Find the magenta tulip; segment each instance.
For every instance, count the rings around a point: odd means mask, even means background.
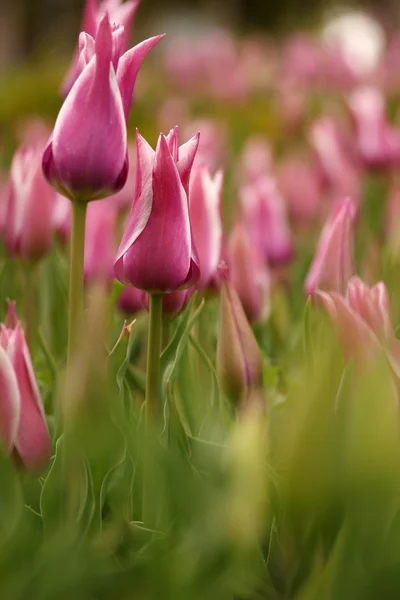
[[[361,361],[373,361],[382,349],[385,351],[393,371],[398,379],[400,375],[400,344],[395,336],[391,320],[388,293],[384,283],[380,282],[370,288],[356,276],[349,281],[346,297],[335,292],[318,292],[337,330],[346,357]]]
[[[133,316],[145,308],[145,297],[146,293],[136,288],[131,287],[124,288],[119,297],[117,303],[117,307],[120,312]]]
[[[2,324],[0,335],[0,345],[6,353],[14,371],[18,392],[18,414],[16,431],[12,443],[13,448],[24,466],[30,468],[39,468],[45,466],[51,457],[51,442],[46,422],[45,415],[29,351],[21,325],[18,322],[12,330]]]
[[[122,282],[153,293],[166,293],[189,287],[195,284],[200,276],[199,262],[194,244],[189,215],[188,200],[189,178],[198,144],[199,135],[195,136],[185,144],[179,148],[178,143],[178,132],[176,127],[168,136],[160,135],[155,152],[141,135],[137,132],[137,180],[134,200],[121,243],[117,253],[114,269],[117,278]]]
[[[111,202],[102,200],[90,204],[88,208],[85,235],[84,270],[85,282],[90,283],[94,282],[110,284],[114,277],[113,266],[116,249],[116,241],[117,209]]]
[[[268,316],[270,307],[269,301],[270,285],[270,278],[268,269],[243,224],[239,221],[233,229],[230,238],[229,248],[230,260],[230,273],[231,281],[238,294],[249,322],[254,322],[264,319]]]
[[[14,369],[11,361],[7,353],[0,344],[0,384],[1,388],[0,409],[0,437],[7,451],[11,452],[14,445],[18,429],[20,414],[20,398],[18,384]]]
[[[316,253],[305,283],[305,292],[307,296],[312,296],[319,290],[334,291],[344,295],[349,279],[354,275],[353,254],[353,231],[355,211],[355,206],[351,199],[345,198],[333,211],[325,224],[320,237]]]
[[[193,287],[166,294],[164,294],[162,308],[163,318],[167,318],[172,319],[179,315],[185,309],[193,295],[194,289]],[[143,303],[145,308],[149,310],[150,301],[149,294],[141,292],[143,293]]]
[[[134,18],[139,5],[139,0],[129,0],[123,4],[120,0],[105,0],[99,4],[97,0],[86,0],[86,3],[81,27],[81,31],[88,34],[95,40],[99,23],[106,13],[109,15],[110,22],[115,26],[121,25],[119,44],[121,53],[124,53],[128,47],[130,34]],[[72,64],[63,82],[61,90],[64,96],[67,95],[78,77],[82,69],[80,58],[80,52],[78,48],[75,54]]]
[[[249,138],[248,138],[243,149],[241,159],[240,170],[241,180],[244,184],[253,182],[262,177],[271,173],[273,160],[271,147],[266,139],[260,135],[255,135]]]
[[[306,223],[318,221],[324,209],[320,179],[316,168],[312,161],[299,156],[288,156],[280,166],[279,173],[279,183],[282,193],[286,200],[289,212],[292,218],[298,223]]]
[[[265,176],[258,179],[254,183],[244,186],[241,191],[241,204],[246,225],[254,242],[264,259],[271,265],[276,265],[287,262],[293,255],[293,244],[287,216],[286,206],[275,181],[272,177]]]
[[[158,36],[141,43],[121,56],[115,54],[116,35],[119,30],[112,30],[107,14],[99,24],[95,41],[89,34],[81,34],[81,58],[83,69],[67,97],[59,113],[50,141],[43,158],[43,167],[47,180],[62,194],[73,200],[86,202],[115,194],[125,185],[128,171],[127,137],[126,122],[128,118],[136,76],[147,53],[163,36]]]
[[[197,284],[198,289],[203,290],[210,286],[218,281],[218,266],[221,256],[223,241],[223,232],[221,206],[222,198],[223,172],[219,171],[213,178],[205,166],[194,167],[191,178],[189,190],[189,210],[195,245],[197,250],[200,263],[200,278]]]
[[[5,223],[5,242],[8,252],[13,256],[20,256],[25,259],[32,260],[37,260],[49,254],[53,239],[54,227],[53,223],[56,194],[43,177],[41,161],[42,153],[42,147],[39,143],[36,146],[26,147],[20,147],[16,152],[12,162],[9,179],[8,194],[8,200]]]

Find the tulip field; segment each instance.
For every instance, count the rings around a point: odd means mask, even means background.
[[[187,38],[152,30],[150,38],[137,40],[136,16],[139,0],[86,0],[79,35],[71,41],[70,62],[25,64],[1,76],[0,147],[0,600],[394,600],[400,597],[400,117],[400,32],[356,11],[310,30],[274,38],[264,35],[240,36],[214,26]]]

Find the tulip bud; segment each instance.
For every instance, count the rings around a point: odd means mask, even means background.
[[[20,414],[20,398],[18,384],[14,369],[11,361],[3,347],[0,344],[0,387],[1,391],[0,402],[0,437],[5,446],[7,451],[11,452],[14,445],[18,429]]]
[[[217,371],[220,384],[224,392],[237,407],[245,407],[255,390],[259,389],[262,384],[262,360],[260,351],[236,290],[227,279],[223,278],[221,287],[220,306],[220,319],[217,350]]]
[[[18,387],[20,403],[18,425],[14,441],[14,448],[22,463],[27,467],[43,467],[51,457],[51,442],[46,422],[45,415],[29,351],[21,325],[18,322],[14,329],[9,329],[2,325],[0,333],[0,344],[6,352],[14,371]]]
[[[127,136],[126,123],[131,105],[134,86],[139,69],[147,53],[163,36],[158,36],[145,41],[120,56],[122,49],[119,30],[112,31],[108,16],[104,15],[98,27],[95,40],[88,34],[81,34],[81,55],[82,71],[67,97],[60,111],[49,143],[43,157],[43,167],[46,178],[58,191],[72,200],[86,202],[115,194],[124,186],[128,174]]]
[[[40,145],[29,147],[20,147],[14,155],[10,172],[8,194],[8,203],[6,213],[5,242],[8,252],[13,256],[20,256],[25,259],[32,260],[37,260],[47,255],[52,245],[54,228],[53,221],[55,198],[55,193],[45,180],[42,172],[41,161],[42,149]]]
[[[246,225],[254,242],[264,259],[271,265],[276,265],[287,262],[293,255],[293,247],[292,238],[288,223],[285,203],[277,188],[275,180],[271,177],[264,176],[252,184],[244,186],[241,191],[241,203]]]
[[[349,279],[354,274],[353,255],[353,243],[352,239],[355,210],[355,204],[347,197],[333,211],[325,224],[320,237],[316,253],[305,283],[305,292],[307,296],[313,296],[317,290],[336,291],[341,294],[345,293]]]
[[[365,86],[358,89],[350,96],[349,102],[349,106],[355,125],[357,151],[362,162],[367,168],[383,168],[388,167],[392,164],[392,160],[398,155],[400,147],[400,136],[398,132],[391,127],[387,120],[385,112],[385,100],[383,94],[377,88]]]
[[[255,181],[259,178],[270,173],[272,168],[272,150],[266,139],[262,136],[255,135],[248,138],[243,149],[241,159],[240,178],[243,183],[251,183]]]
[[[116,26],[120,25],[121,37],[119,41],[121,54],[125,52],[127,49],[134,18],[139,5],[139,0],[129,0],[123,4],[120,0],[104,0],[99,6],[97,0],[86,0],[83,18],[81,26],[81,30],[95,39],[99,23],[106,13],[109,15],[110,22]],[[81,72],[80,57],[79,49],[75,54],[70,68],[63,82],[61,89],[63,96],[67,95]]]
[[[193,172],[191,178],[189,190],[189,210],[194,239],[199,259],[201,273],[197,286],[199,290],[204,290],[218,279],[218,265],[221,258],[223,235],[221,209],[223,174],[220,170],[213,178],[205,166],[197,166]]]
[[[317,171],[312,162],[296,156],[290,156],[280,165],[279,176],[280,189],[287,202],[289,213],[296,221],[303,222],[308,222],[318,220],[321,215],[322,209],[322,191]]]
[[[117,301],[117,306],[118,310],[124,313],[132,316],[144,309],[144,300],[145,292],[136,288],[132,287],[127,287],[123,289],[123,290]]]
[[[134,200],[114,266],[115,274],[118,280],[152,293],[166,293],[189,287],[195,284],[201,275],[189,218],[188,199],[189,178],[198,144],[198,135],[179,148],[178,143],[178,132],[176,127],[168,136],[160,135],[155,153],[138,131],[137,136],[137,180]]]
[[[115,239],[117,220],[117,214],[116,207],[108,201],[103,201],[92,202],[88,208],[85,235],[84,272],[86,282],[98,282],[110,283],[114,277],[113,270],[113,266],[116,248],[116,239]]]
[[[210,172],[214,172],[223,164],[226,151],[226,132],[222,123],[215,121],[203,119],[192,122],[189,126],[185,128],[185,133],[188,137],[193,135],[194,132],[201,131],[201,137],[195,159],[194,165],[198,166],[202,165],[208,168]]]
[[[238,222],[234,228],[231,235],[229,248],[230,252],[230,271],[231,281],[238,294],[247,317],[250,322],[258,321],[267,317],[270,309],[269,299],[270,285],[270,279],[268,270],[261,258],[257,249],[252,242],[248,233],[242,223]]]

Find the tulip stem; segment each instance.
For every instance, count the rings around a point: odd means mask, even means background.
[[[76,352],[79,333],[83,318],[84,286],[84,255],[85,225],[87,208],[87,204],[82,202],[72,202],[72,226],[70,248],[70,266],[69,289],[69,319],[68,342],[68,364],[70,364]]]
[[[150,294],[150,301],[149,329],[148,336],[147,363],[146,386],[146,398],[145,402],[146,412],[146,424],[150,423],[152,419],[157,416],[158,408],[158,401],[160,381],[160,359],[162,339],[162,310],[163,294]]]

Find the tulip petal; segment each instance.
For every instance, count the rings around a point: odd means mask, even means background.
[[[143,61],[150,50],[163,38],[165,34],[162,34],[145,40],[128,51],[121,57],[118,64],[117,79],[122,99],[123,108],[126,121],[128,120],[129,112],[132,102],[133,92],[137,76]]]
[[[20,397],[17,379],[12,363],[6,352],[2,346],[0,346],[0,435],[7,451],[11,451],[16,439],[20,415]]]
[[[179,159],[177,165],[178,170],[183,187],[187,195],[189,192],[189,186],[191,170],[195,159],[199,144],[200,136],[200,132],[199,132],[179,148]]]
[[[41,399],[28,348],[21,328],[18,326],[10,335],[8,353],[12,361],[16,375],[20,394],[21,408],[20,418],[15,446],[22,461],[27,467],[41,467],[48,461],[51,455],[51,442],[46,422]]]

